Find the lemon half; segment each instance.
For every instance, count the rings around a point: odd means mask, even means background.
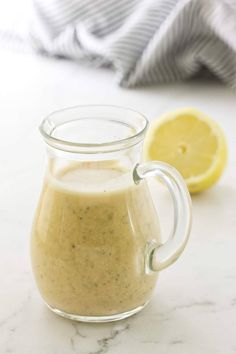
[[[193,108],[184,108],[166,114],[156,121],[152,122],[146,136],[144,144],[144,160],[158,160],[166,162],[175,167],[183,176],[189,189],[190,193],[197,193],[211,187],[220,177],[225,167],[227,159],[227,143],[223,132],[219,125],[209,117],[203,113]]]

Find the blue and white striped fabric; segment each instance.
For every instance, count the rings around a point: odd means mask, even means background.
[[[206,68],[220,79],[232,86],[236,86],[236,0],[34,0],[34,10],[35,16],[30,31],[30,41],[36,50],[54,56],[61,56],[77,60],[85,60],[95,65],[108,65],[115,68],[119,85],[130,87],[139,85],[182,80],[197,74],[202,68]]]

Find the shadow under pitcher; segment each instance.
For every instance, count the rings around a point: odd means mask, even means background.
[[[173,167],[159,161],[141,162],[143,140],[148,124],[147,119],[141,114],[129,109],[113,106],[92,105],[72,107],[55,112],[44,119],[40,127],[40,131],[47,145],[48,163],[42,190],[32,229],[31,248],[32,267],[38,288],[45,302],[51,310],[60,315],[75,320],[90,322],[102,322],[122,319],[140,311],[149,302],[157,280],[159,271],[173,263],[180,255],[188,240],[191,223],[191,206],[189,193],[181,176]],[[167,186],[173,200],[174,212],[173,230],[166,243],[161,243],[158,215],[153,203],[147,181],[148,177],[155,176]]]

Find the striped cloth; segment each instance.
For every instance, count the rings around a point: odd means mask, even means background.
[[[219,78],[232,86],[236,86],[236,0],[34,0],[34,19],[31,26],[29,35],[31,43],[36,50],[49,55],[66,57],[75,60],[83,60],[97,66],[104,65],[113,67],[117,74],[117,80],[120,85],[130,87],[145,84],[168,82],[185,79],[195,75],[205,68]]]

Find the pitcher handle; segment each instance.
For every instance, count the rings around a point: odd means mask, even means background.
[[[172,198],[174,209],[174,222],[172,231],[168,239],[164,244],[158,245],[154,242],[152,242],[148,245],[147,256],[147,265],[149,270],[155,271],[159,271],[167,267],[177,260],[185,247],[189,237],[191,226],[191,199],[186,185],[182,177],[176,169],[165,163],[157,161],[152,161],[139,164],[136,165],[133,171],[133,178],[136,185],[145,178],[150,177],[157,177],[167,186]]]

